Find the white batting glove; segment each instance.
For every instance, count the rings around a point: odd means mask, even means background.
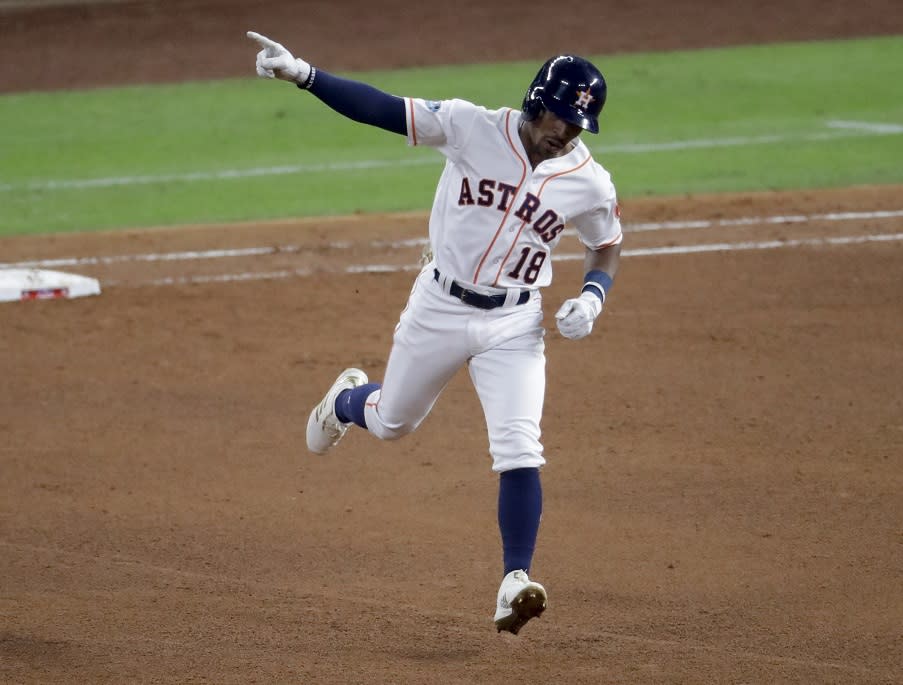
[[[283,45],[253,31],[248,31],[247,36],[258,43],[262,48],[256,57],[256,69],[258,76],[265,78],[276,78],[300,84],[305,84],[311,76],[311,65],[299,58],[295,58]]]
[[[570,339],[579,339],[588,335],[592,330],[594,322],[602,310],[602,301],[595,295],[585,291],[579,297],[566,300],[555,315],[558,329],[563,336]]]

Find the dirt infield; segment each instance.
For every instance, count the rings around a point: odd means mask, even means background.
[[[99,298],[0,305],[0,681],[12,683],[513,683],[899,683],[903,672],[903,296],[903,187],[650,199],[624,198],[627,256],[598,332],[577,344],[549,331],[544,515],[534,572],[550,591],[550,609],[517,637],[494,633],[492,615],[500,568],[495,496],[480,408],[465,373],[458,376],[418,432],[390,445],[353,430],[330,458],[314,458],[304,450],[305,414],[342,367],[355,363],[379,378],[425,231],[419,214],[0,240],[3,263],[51,260],[102,280]],[[4,58],[0,81],[7,90],[130,80],[234,75],[247,59],[245,46],[226,48],[223,26],[246,23],[267,6],[272,25],[313,16],[330,30],[315,32],[322,54],[359,68],[378,56],[387,64],[535,56],[569,35],[510,41],[491,52],[500,27],[526,17],[521,36],[535,33],[536,10],[495,2],[463,31],[448,30],[457,15],[411,6],[423,37],[444,29],[457,36],[424,55],[419,42],[391,40],[402,30],[387,18],[371,25],[355,51],[322,38],[374,10],[345,3],[185,3],[177,25],[163,2],[13,12],[12,42],[66,25],[73,66],[97,59],[104,45],[129,57],[154,36],[170,49],[122,70],[52,68],[14,80]],[[608,16],[612,31],[587,39],[634,50],[786,37],[807,38],[888,32],[873,2],[842,12],[848,3],[759,3],[757,23],[723,19],[749,17],[749,3],[722,2],[705,31],[699,3],[672,3],[656,14],[650,1]],[[580,281],[578,261],[560,261],[544,300],[547,317]],[[194,29],[193,54],[206,54],[208,73],[169,64],[182,50],[173,34],[188,24]],[[121,17],[146,17],[127,41]],[[559,252],[577,254],[577,239],[565,237]]]

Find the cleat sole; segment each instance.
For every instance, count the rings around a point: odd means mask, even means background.
[[[512,614],[495,622],[498,632],[506,631],[516,635],[528,621],[541,615],[547,607],[547,598],[545,593],[533,588],[524,588],[511,603]]]

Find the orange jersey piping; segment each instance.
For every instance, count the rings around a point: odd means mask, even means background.
[[[409,107],[410,113],[411,129],[411,133],[412,141],[413,146],[417,146],[417,139],[415,121],[415,117],[414,102],[413,98],[408,98]]]
[[[545,179],[537,192],[536,197],[540,198],[543,191],[547,184],[552,180],[556,178],[573,172],[578,170],[588,163],[592,156],[587,155],[586,159],[575,167],[554,174]],[[493,282],[494,287],[498,283],[501,273],[505,266],[527,222],[523,221],[503,260],[501,261],[499,269]]]
[[[505,127],[505,134],[511,149],[520,161],[522,165],[522,176],[516,188],[510,204],[503,217],[497,230],[479,263],[472,279],[472,283],[478,283],[479,274],[485,261],[502,231],[510,212],[514,205],[525,178],[527,165],[525,161],[518,152],[510,136],[510,117],[513,110],[509,110],[506,116]]]

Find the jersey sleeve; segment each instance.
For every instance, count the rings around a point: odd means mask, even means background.
[[[602,179],[603,187],[601,201],[588,211],[574,218],[572,222],[577,231],[579,239],[583,245],[594,250],[621,243],[623,238],[620,216],[620,209],[614,187],[606,173],[606,178]]]
[[[586,213],[574,218],[574,226],[577,230],[577,235],[582,243],[591,250],[595,250],[620,243],[625,238],[621,230],[621,210],[616,196],[612,195],[608,200]]]
[[[437,101],[414,98],[405,98],[406,110],[407,136],[408,144],[412,146],[426,146],[435,148],[448,157],[457,157],[456,153],[464,147],[476,117],[481,108],[469,102],[458,99]]]

